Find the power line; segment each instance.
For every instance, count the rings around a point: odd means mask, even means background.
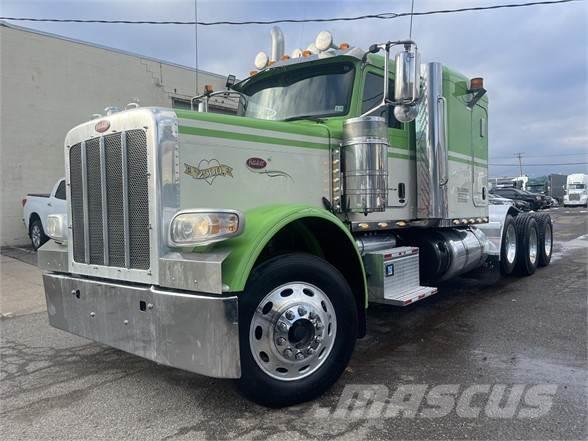
[[[524,155],[528,158],[558,157],[565,156],[587,156],[588,152],[584,152],[580,153],[566,153],[554,154],[532,155]],[[494,157],[491,159],[503,159],[512,158],[512,154],[508,156],[500,156]]]
[[[258,20],[238,21],[218,21],[208,22],[193,20],[195,21],[163,21],[141,20],[116,20],[94,19],[70,19],[48,18],[20,17],[0,17],[0,20],[17,21],[68,23],[122,24],[170,25],[196,25],[207,26],[230,25],[265,25],[285,23],[307,23],[311,22],[320,23],[324,22],[355,21],[369,19],[377,19],[386,20],[409,16],[421,16],[479,11],[494,10],[508,8],[515,8],[558,4],[575,2],[584,0],[552,0],[548,1],[538,1],[514,4],[506,4],[487,6],[417,12],[413,12],[395,13],[391,12],[348,17],[297,19]]]
[[[541,163],[529,164],[525,164],[525,167],[532,166],[562,166],[583,165],[588,165],[588,162],[575,162],[571,163]],[[502,166],[515,167],[519,167],[519,163],[514,163],[516,164],[488,164],[491,166]]]

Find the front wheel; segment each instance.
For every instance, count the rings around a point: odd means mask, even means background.
[[[239,309],[240,327],[241,377],[238,381],[241,392],[248,398],[260,404],[272,407],[288,406],[310,400],[320,395],[336,382],[349,362],[355,343],[357,331],[357,311],[353,294],[346,280],[338,270],[323,259],[308,254],[288,254],[271,259],[255,269],[240,299]]]

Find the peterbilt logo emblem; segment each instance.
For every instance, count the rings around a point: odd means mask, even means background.
[[[255,157],[247,159],[246,164],[249,168],[255,169],[258,170],[263,169],[267,166],[267,162],[263,159]]]
[[[104,132],[109,129],[110,125],[110,122],[107,120],[102,120],[95,124],[95,130],[100,133]]]

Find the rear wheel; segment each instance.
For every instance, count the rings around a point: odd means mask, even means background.
[[[357,310],[351,289],[339,271],[323,259],[307,254],[289,254],[270,259],[255,270],[240,300],[239,308],[240,324],[241,377],[238,381],[241,392],[248,398],[260,404],[272,407],[282,407],[310,400],[322,394],[338,379],[347,365],[354,347],[357,330]]]
[[[538,265],[539,249],[539,239],[537,223],[533,215],[518,215],[515,220],[515,225],[517,233],[517,244],[518,252],[516,270],[517,274],[524,276],[532,275],[535,271]]]
[[[30,229],[30,236],[32,244],[34,250],[36,250],[42,246],[49,239],[46,235],[43,229],[42,223],[41,223],[40,219],[36,219],[31,222]]]
[[[539,242],[539,247],[538,266],[543,267],[548,266],[551,260],[553,245],[553,227],[550,215],[548,214],[541,214],[536,217],[537,221]]]
[[[502,239],[500,265],[500,270],[503,275],[510,275],[514,270],[516,265],[517,251],[517,236],[514,218],[510,215],[506,215],[505,222],[503,228]]]

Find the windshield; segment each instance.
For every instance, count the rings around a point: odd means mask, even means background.
[[[569,184],[568,187],[568,189],[584,189],[585,187],[585,185],[583,184]]]
[[[249,97],[246,104],[239,109],[241,115],[259,119],[274,120],[285,120],[342,115],[348,113],[354,76],[354,68],[352,63],[335,63],[319,66],[312,66],[278,72],[270,77],[256,81],[241,91]]]

